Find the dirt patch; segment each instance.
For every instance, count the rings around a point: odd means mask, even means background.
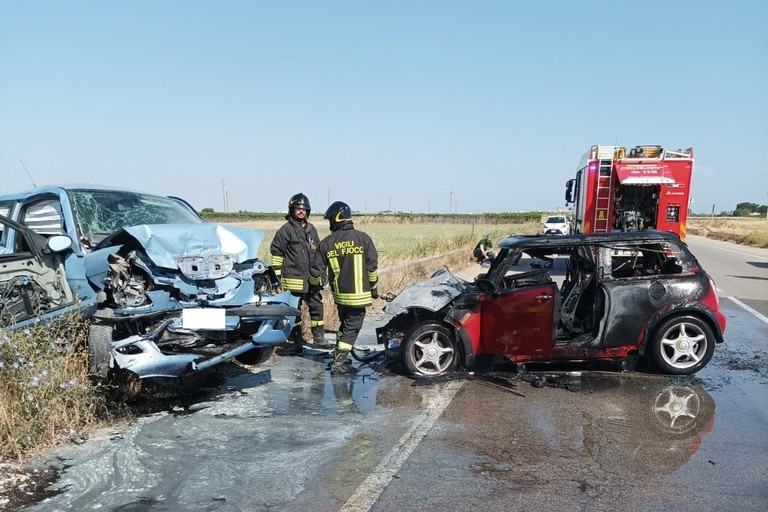
[[[49,469],[43,470],[26,470],[10,464],[0,463],[0,511],[18,511],[56,493],[45,489],[59,477],[55,471]]]

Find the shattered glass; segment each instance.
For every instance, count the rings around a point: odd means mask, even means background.
[[[108,190],[69,190],[69,197],[82,238],[94,243],[124,227],[146,224],[204,223],[195,213],[173,199],[131,192]]]

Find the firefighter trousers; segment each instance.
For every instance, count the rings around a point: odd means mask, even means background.
[[[309,313],[311,321],[311,330],[313,334],[313,338],[318,335],[321,340],[324,327],[324,310],[322,294],[319,288],[316,290],[312,289],[306,293],[300,293],[292,292],[292,294],[299,297],[299,303],[298,308],[301,312],[302,307],[302,303],[306,303]],[[302,331],[302,320],[300,316],[295,322],[290,337],[293,341],[303,340]]]
[[[354,307],[337,304],[340,325],[336,336],[337,342],[337,352],[347,353],[352,349],[364,322],[366,311],[366,307]]]

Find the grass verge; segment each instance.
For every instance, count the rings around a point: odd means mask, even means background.
[[[0,332],[0,459],[22,462],[28,457],[62,442],[77,440],[90,428],[111,418],[107,397],[101,388],[92,384],[89,378],[86,344],[87,322],[74,315],[68,315],[51,322],[12,332]]]
[[[765,218],[749,217],[694,217],[688,219],[688,234],[720,240],[729,241],[745,245],[764,248],[768,248],[768,222]]]

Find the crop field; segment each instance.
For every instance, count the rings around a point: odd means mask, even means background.
[[[355,227],[370,235],[378,251],[381,268],[407,261],[436,255],[463,248],[469,252],[484,234],[491,233],[494,242],[512,234],[536,234],[540,228],[540,223],[528,222],[517,224],[424,223],[369,222],[364,221],[355,221]],[[259,257],[269,262],[269,245],[275,233],[285,222],[284,220],[259,220],[229,224],[265,231],[265,241],[260,248]],[[322,239],[330,233],[327,221],[320,218],[311,220],[317,229],[319,235]],[[467,263],[470,257],[467,251]]]
[[[765,217],[688,217],[688,234],[702,236],[715,239],[724,240],[757,247],[768,247],[768,222]]]

